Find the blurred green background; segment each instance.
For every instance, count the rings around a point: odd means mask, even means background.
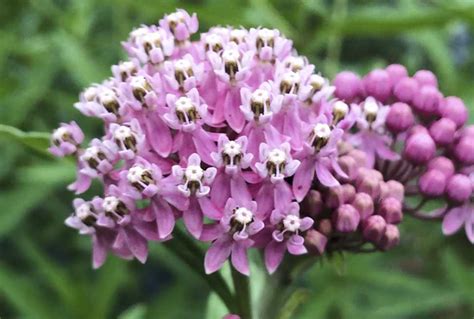
[[[474,118],[474,1],[417,1],[413,0],[387,1],[250,0],[243,1],[203,0],[190,1],[128,0],[0,0],[0,123],[31,131],[49,132],[61,121],[77,120],[87,133],[99,132],[99,122],[82,117],[72,106],[82,88],[110,75],[110,66],[124,57],[120,44],[132,28],[144,23],[155,23],[166,13],[180,7],[199,14],[201,31],[215,24],[276,27],[294,40],[296,48],[330,78],[339,70],[348,69],[363,73],[375,67],[397,62],[405,64],[411,72],[426,67],[439,75],[440,86],[446,95],[460,95],[471,108],[471,123]],[[126,319],[157,318],[219,318],[220,313],[208,305],[208,288],[196,275],[158,245],[152,245],[150,259],[146,265],[109,258],[105,266],[96,272],[90,268],[90,240],[63,226],[63,221],[70,212],[72,196],[64,187],[74,179],[74,167],[66,161],[59,161],[26,147],[24,143],[37,144],[35,135],[20,140],[9,128],[1,126],[0,135],[0,318],[119,318]],[[296,318],[474,318],[474,250],[463,234],[446,239],[442,236],[439,224],[407,220],[402,227],[402,241],[399,248],[384,254],[349,256],[321,263],[301,281],[302,294],[308,301]]]

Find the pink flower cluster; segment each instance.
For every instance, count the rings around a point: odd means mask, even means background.
[[[77,123],[62,124],[52,135],[51,152],[58,156],[73,155],[77,161],[77,180],[68,187],[77,194],[87,192],[93,180],[102,181],[104,194],[91,200],[75,199],[73,214],[66,219],[66,224],[93,238],[93,267],[101,267],[109,252],[124,258],[146,262],[149,241],[164,241],[172,239],[176,222],[181,219],[189,234],[197,240],[210,243],[204,262],[206,273],[216,272],[228,259],[239,272],[249,275],[247,251],[252,248],[264,251],[266,267],[271,274],[277,269],[285,255],[322,254],[326,251],[341,250],[360,251],[371,245],[372,249],[387,250],[399,243],[398,223],[403,219],[405,187],[428,197],[448,196],[447,207],[440,216],[445,216],[444,233],[453,233],[465,222],[468,235],[473,238],[474,214],[471,207],[474,157],[473,128],[463,128],[467,118],[466,108],[459,98],[443,96],[437,88],[436,78],[428,71],[420,71],[410,78],[402,65],[392,65],[383,70],[375,70],[362,79],[350,72],[339,73],[332,86],[304,57],[297,55],[290,41],[277,30],[262,28],[253,29],[213,27],[196,41],[189,39],[198,29],[197,18],[181,9],[161,19],[158,25],[142,26],[132,31],[127,41],[122,43],[129,59],[111,67],[113,76],[84,90],[75,106],[84,115],[101,119],[104,124],[104,136],[93,139],[83,148],[84,136]]]

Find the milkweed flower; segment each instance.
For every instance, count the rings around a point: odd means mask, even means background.
[[[408,214],[423,218],[443,218],[443,232],[449,236],[464,226],[469,239],[473,241],[472,177],[474,128],[465,125],[469,114],[461,98],[443,96],[433,73],[422,69],[410,77],[406,68],[398,64],[374,70],[363,76],[347,71],[340,72],[332,82],[293,48],[292,42],[276,29],[215,27],[193,39],[199,25],[196,15],[179,10],[162,18],[157,25],[143,25],[133,30],[122,45],[128,57],[112,66],[110,77],[83,90],[74,106],[85,116],[100,119],[104,133],[87,141],[77,122],[64,123],[52,133],[50,152],[58,157],[71,156],[76,160],[77,178],[68,188],[79,195],[87,192],[95,179],[103,186],[103,193],[89,200],[77,198],[73,201],[74,211],[65,224],[92,238],[94,268],[101,267],[109,252],[125,259],[147,260],[149,243],[172,240],[182,221],[193,240],[210,243],[204,258],[204,271],[209,274],[219,270],[227,260],[242,274],[249,275],[248,250],[262,250],[267,271],[275,273],[287,254],[313,256],[339,251],[390,250],[401,241],[398,226]],[[430,216],[420,210],[425,201],[432,198],[445,200],[446,205]],[[418,207],[410,207],[404,199],[408,196],[420,196],[423,200]]]

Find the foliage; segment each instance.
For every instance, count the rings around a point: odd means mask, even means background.
[[[99,122],[83,118],[72,106],[82,87],[109,74],[107,67],[122,58],[120,43],[132,28],[142,23],[153,23],[166,12],[182,7],[198,13],[204,29],[216,24],[226,24],[251,26],[262,25],[278,28],[295,41],[296,47],[330,77],[343,68],[364,72],[375,66],[398,62],[408,65],[409,69],[429,68],[439,75],[440,84],[445,93],[461,96],[471,108],[471,123],[474,115],[474,56],[473,52],[474,0],[329,1],[307,0],[292,1],[274,0],[223,1],[217,0],[182,1],[132,0],[29,0],[7,1],[2,2],[0,39],[0,161],[0,317],[49,318],[100,318],[117,317],[125,319],[160,318],[218,318],[223,314],[222,307],[213,295],[206,304],[208,290],[204,283],[162,247],[153,247],[151,260],[146,266],[110,259],[100,271],[91,271],[89,242],[62,226],[73,196],[61,189],[74,178],[73,165],[66,161],[55,161],[44,152],[49,140],[46,134],[24,132],[50,132],[58,122],[78,119],[86,132],[99,129]],[[468,253],[472,248],[462,236],[444,239],[436,225],[425,225],[412,221],[403,227],[401,248],[387,254],[334,256],[322,260],[308,275],[289,300],[293,302],[306,299],[306,306],[300,308],[298,318],[470,318],[474,313],[474,255]]]

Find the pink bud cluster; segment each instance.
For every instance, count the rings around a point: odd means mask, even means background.
[[[104,193],[89,200],[75,199],[73,214],[66,219],[66,224],[93,238],[93,267],[101,267],[109,253],[146,262],[149,241],[172,240],[177,221],[182,221],[188,233],[197,240],[210,243],[204,262],[206,273],[216,272],[228,259],[240,273],[249,274],[247,252],[250,248],[263,250],[267,269],[271,273],[277,269],[285,255],[320,254],[337,250],[362,251],[369,245],[376,250],[387,250],[399,243],[398,225],[403,219],[405,189],[416,177],[425,172],[417,185],[425,196],[448,196],[452,214],[472,199],[472,189],[467,192],[466,176],[472,171],[472,128],[463,128],[468,114],[460,99],[452,97],[444,98],[437,88],[436,78],[429,71],[420,71],[410,78],[403,66],[393,65],[384,70],[374,70],[363,79],[350,72],[339,73],[332,86],[305,57],[297,55],[292,43],[277,30],[262,28],[253,29],[214,27],[193,42],[190,36],[198,31],[198,18],[181,9],[161,19],[158,25],[142,26],[132,31],[123,46],[128,56],[126,60],[112,67],[111,77],[84,90],[75,106],[82,114],[103,120],[104,134],[84,145],[84,136],[77,123],[62,124],[52,135],[51,153],[58,156],[74,156],[77,161],[77,180],[68,187],[77,194],[86,193],[94,179],[103,183]],[[432,178],[442,179],[448,186],[433,190]],[[396,151],[402,145],[401,155]]]
[[[468,119],[468,110],[460,98],[453,96],[446,97],[438,90],[438,80],[434,74],[426,70],[420,70],[411,77],[403,66],[394,64],[384,69],[374,70],[361,79],[356,74],[349,72],[342,72],[337,75],[334,82],[336,87],[335,95],[349,103],[357,104],[364,109],[370,101],[375,101],[381,109],[386,108],[384,113],[385,123],[378,128],[386,134],[378,136],[392,149],[402,149],[401,156],[395,159],[387,154],[376,153],[376,166],[386,178],[396,179],[406,186],[407,195],[422,197],[420,204],[416,207],[405,205],[404,210],[421,218],[443,218],[443,232],[447,235],[453,234],[463,226],[470,241],[474,243],[474,207],[473,203],[474,173],[474,127],[465,125]],[[429,199],[440,199],[446,203],[443,207],[430,213],[426,213],[419,211]],[[366,149],[371,141],[355,140]]]

